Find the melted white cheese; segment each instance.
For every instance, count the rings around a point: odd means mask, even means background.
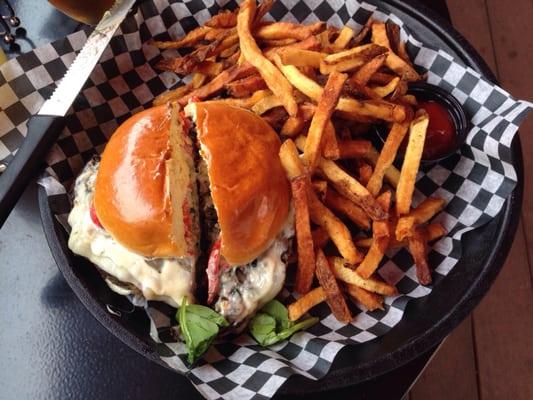
[[[70,249],[75,253],[87,258],[105,272],[123,282],[132,284],[139,289],[147,300],[159,300],[176,307],[180,304],[185,295],[190,302],[194,301],[193,295],[195,276],[194,260],[187,258],[160,258],[148,259],[127,249],[114,240],[105,230],[95,225],[90,216],[90,207],[92,203],[94,185],[98,166],[98,162],[90,162],[76,181],[73,207],[68,217],[68,221],[72,229],[68,244]],[[125,294],[125,288],[117,289],[116,285],[110,284],[110,288],[120,294]]]
[[[284,229],[269,248],[253,262],[244,266],[229,268],[221,272],[219,298],[215,306],[216,310],[234,325],[238,325],[253,315],[264,305],[274,298],[281,290],[285,282],[286,270],[286,263],[282,259],[282,255],[287,251],[290,237],[294,235],[293,214],[291,210]]]

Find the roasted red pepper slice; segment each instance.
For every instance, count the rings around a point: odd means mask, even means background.
[[[207,303],[211,305],[216,298],[219,291],[220,285],[220,277],[221,271],[229,266],[221,254],[221,239],[219,238],[213,245],[211,249],[208,261],[207,269],[208,285],[208,296]]]

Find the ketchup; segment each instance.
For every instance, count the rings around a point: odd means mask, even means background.
[[[452,119],[447,109],[442,105],[435,101],[426,101],[422,102],[419,102],[419,107],[425,110],[429,116],[429,123],[426,135],[425,143],[422,157],[425,159],[435,159],[443,156],[451,150],[453,149],[456,143],[456,130]]]

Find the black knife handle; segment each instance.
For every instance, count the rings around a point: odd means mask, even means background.
[[[31,178],[37,174],[48,151],[56,140],[64,126],[64,117],[35,115],[28,122],[27,134],[15,156],[8,166],[5,172],[0,175],[0,229],[28,184]]]

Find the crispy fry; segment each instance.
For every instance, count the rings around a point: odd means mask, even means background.
[[[383,86],[374,86],[369,88],[377,97],[382,98],[383,98],[395,91],[398,86],[400,82],[400,77],[396,77],[387,84]]]
[[[301,318],[304,314],[317,305],[326,300],[326,293],[322,287],[317,287],[299,298],[299,299],[292,303],[287,306],[289,318],[292,321],[296,321]]]
[[[323,133],[322,144],[322,154],[324,158],[331,160],[336,160],[340,158],[340,151],[335,130],[333,123],[329,120],[326,125]]]
[[[286,172],[287,176],[289,180],[295,179],[296,177],[301,176],[305,174],[305,170],[300,160],[297,147],[290,138],[281,144],[279,154],[281,163]]]
[[[305,146],[303,157],[311,173],[315,170],[320,155],[320,151],[322,140],[322,136],[340,96],[340,93],[347,76],[339,73],[332,73],[329,77],[327,82],[318,101],[318,104],[311,122]],[[332,136],[335,136],[334,131]]]
[[[266,84],[261,76],[258,74],[256,75],[251,75],[245,78],[231,82],[225,85],[226,89],[230,95],[230,96],[238,98],[246,97],[251,95],[257,91],[267,88]]]
[[[337,257],[328,257],[329,263],[335,276],[340,280],[344,282],[358,286],[371,292],[381,294],[387,296],[394,296],[398,294],[397,289],[393,286],[373,278],[364,279],[357,272],[348,267],[343,258]]]
[[[367,154],[371,147],[371,142],[367,140],[362,140],[359,139],[355,140],[350,140],[340,141],[339,144],[340,155],[340,159],[345,159],[358,158],[362,157]]]
[[[324,64],[330,65],[345,61],[357,59],[366,62],[379,55],[388,53],[389,50],[385,47],[374,44],[366,44],[346,50],[334,53],[326,56],[323,60]]]
[[[420,80],[419,74],[414,70],[412,66],[393,52],[386,32],[386,25],[382,22],[375,22],[372,26],[372,35],[371,42],[387,48],[390,50],[386,61],[385,62],[386,66],[408,81],[416,81]]]
[[[321,61],[325,58],[326,54],[320,52],[300,49],[292,47],[288,47],[280,51],[279,54],[281,60],[283,64],[288,65],[294,65],[300,67],[306,66],[310,66],[315,68],[319,68]]]
[[[373,221],[373,240],[368,252],[363,260],[356,270],[359,275],[364,278],[369,278],[375,271],[378,267],[384,255],[390,240],[390,235],[388,221]],[[389,210],[391,198],[391,192],[384,192],[377,200],[381,207],[385,210]]]
[[[199,72],[195,72],[197,73],[194,73],[192,78],[191,80],[191,84],[193,89],[196,89],[202,86],[207,78],[208,77],[204,74]]]
[[[252,96],[245,98],[227,98],[212,100],[211,101],[221,102],[226,104],[244,108],[250,109],[259,101],[264,98],[272,95],[272,92],[267,89],[265,90],[259,90],[255,92]]]
[[[446,230],[444,228],[441,223],[430,223],[425,227],[427,235],[427,241],[431,242],[440,238],[446,234]],[[369,248],[373,242],[373,238],[360,238],[355,241],[356,247]],[[389,244],[389,247],[394,248],[407,246],[407,241],[398,241],[393,237]]]
[[[315,193],[311,191],[309,195],[309,204],[311,220],[316,224],[322,227],[326,230],[342,256],[346,259],[355,264],[359,263],[363,257],[361,253],[355,247],[351,238],[351,235],[347,227],[326,207],[320,202]]]
[[[255,0],[244,0],[241,4],[237,19],[237,29],[240,42],[241,52],[246,60],[258,70],[268,86],[275,95],[279,97],[290,116],[296,116],[298,109],[296,101],[293,96],[293,90],[291,85],[283,75],[262,53],[255,41],[250,30],[252,22],[256,12],[256,5]]]
[[[256,103],[251,109],[255,114],[261,115],[273,108],[283,105],[281,101],[276,95],[272,94],[273,95],[263,98]]]
[[[324,29],[325,23],[321,22],[317,22],[310,25],[304,25],[287,22],[276,22],[270,24],[261,26],[254,31],[254,36],[259,39],[275,40],[291,38],[292,39],[303,40],[319,32]]]
[[[185,106],[191,98],[196,98],[203,100],[221,91],[226,84],[234,80],[251,74],[255,72],[255,68],[247,63],[241,65],[232,67],[222,72],[222,73],[205,85],[181,97],[178,101],[181,106]]]
[[[261,116],[263,120],[267,122],[275,131],[279,131],[284,123],[288,117],[286,110],[282,106],[278,106],[271,109],[266,112]]]
[[[362,184],[366,186],[372,174],[372,167],[364,161],[360,161],[358,171],[359,169],[359,180]]]
[[[340,31],[338,36],[331,46],[334,51],[340,51],[346,48],[349,44],[349,43],[354,36],[355,35],[354,31],[350,28],[346,26],[344,26]]]
[[[320,49],[320,45],[317,39],[313,36],[312,36],[304,40],[286,46],[276,47],[265,49],[264,54],[270,61],[275,62],[275,56],[280,54],[288,49],[293,49],[310,50],[314,51]]]
[[[293,198],[293,202],[295,211],[295,225],[297,245],[298,263],[295,284],[295,290],[297,293],[304,294],[310,290],[313,279],[315,268],[315,257],[313,241],[311,233],[307,195],[307,176],[301,176],[291,180],[291,186]]]
[[[390,20],[386,21],[386,30],[392,50],[401,58],[407,63],[412,66],[411,60],[406,52],[405,43],[401,41],[401,37],[400,30],[399,26]]]
[[[369,17],[365,24],[361,30],[355,37],[352,42],[354,46],[356,46],[360,44],[366,37],[370,31],[372,25],[374,21],[372,17]]]
[[[414,233],[412,237],[409,238],[408,243],[408,248],[414,260],[416,268],[416,272],[419,283],[423,285],[428,285],[432,283],[431,272],[428,265],[427,256],[427,239],[423,228],[417,228]]]
[[[327,189],[327,181],[323,180],[318,180],[318,179],[312,181],[312,186],[314,190],[323,202],[326,195]]]
[[[240,53],[240,47],[238,43],[237,43],[232,46],[220,52],[219,56],[222,58],[227,59],[233,56],[237,53],[241,54]]]
[[[370,311],[375,311],[373,310],[379,309],[383,310],[383,298],[380,294],[373,293],[358,286],[350,284],[346,284],[346,291],[351,297]]]
[[[209,77],[214,77],[218,75],[223,71],[224,67],[222,63],[220,62],[208,61],[210,60],[205,60],[197,65],[194,72],[203,74]]]
[[[386,169],[384,176],[387,181],[395,188],[397,187],[400,177],[400,172],[393,164]],[[379,152],[375,148],[371,146],[367,153],[362,157],[367,161],[376,168],[377,163],[379,158]]]
[[[409,127],[408,121],[400,123],[394,123],[385,142],[381,152],[375,164],[375,167],[367,185],[367,188],[372,195],[376,196],[381,189],[386,171],[392,166],[398,150],[405,136]]]
[[[351,201],[342,196],[333,190],[332,189],[328,189],[324,200],[327,206],[342,214],[363,229],[370,229],[370,219],[362,209]]]
[[[440,211],[441,211],[445,204],[445,200],[442,198],[430,197],[427,198],[415,208],[409,212],[409,216],[414,218],[414,223],[418,225],[427,222]]]
[[[312,231],[313,242],[315,247],[320,248],[322,248],[329,242],[330,238],[328,233],[324,228],[320,227],[318,227]]]
[[[356,71],[349,79],[347,83],[351,83],[363,86],[367,85],[371,78],[384,63],[387,57],[387,54],[382,54],[373,58]]]
[[[287,39],[279,39],[265,40],[261,40],[261,45],[270,48],[285,47],[289,45],[291,45],[297,42],[297,39],[289,38],[285,38]]]
[[[235,11],[225,10],[212,17],[207,21],[205,23],[206,26],[214,28],[231,28],[236,26],[237,22],[237,12]]]
[[[341,97],[335,109],[343,111],[349,114],[353,114],[357,116],[377,118],[389,121],[403,121],[405,118],[405,110],[403,106],[383,101],[360,101],[350,98]],[[289,65],[283,65],[280,60],[278,65],[283,73],[294,87],[310,98],[316,101],[322,96],[323,89],[320,85],[303,74],[296,67]]]
[[[196,28],[189,32],[182,38],[178,40],[174,41],[153,41],[151,44],[161,49],[178,49],[184,47],[190,47],[202,40],[208,32],[209,32],[213,29],[208,26],[202,26]]]
[[[369,82],[382,85],[387,84],[396,77],[395,75],[387,73],[381,72],[375,72],[371,77]]]
[[[281,135],[289,137],[294,137],[298,135],[303,129],[306,123],[303,117],[299,116],[294,117],[289,117],[281,129]]]
[[[210,41],[216,40],[222,37],[226,37],[233,33],[236,33],[236,30],[233,28],[229,30],[230,29],[220,28],[213,28],[207,32],[203,40]]]
[[[328,179],[332,182],[334,186],[339,192],[362,208],[372,219],[377,220],[385,219],[388,217],[388,213],[384,211],[367,189],[354,178],[348,174],[332,161],[323,159],[320,159],[319,164],[320,169]]]
[[[352,315],[347,305],[343,294],[338,284],[326,258],[322,250],[318,249],[317,253],[316,274],[318,280],[326,295],[326,300],[333,314],[339,321],[347,323],[352,320]]]
[[[185,84],[175,89],[162,93],[155,98],[152,105],[156,106],[164,104],[173,100],[176,100],[182,97],[188,93],[193,90],[192,84]]]
[[[417,117],[411,122],[409,132],[409,139],[402,166],[396,194],[396,213],[398,216],[406,214],[409,212],[415,185],[416,176],[418,171],[424,145],[429,118],[426,112],[421,108],[417,113]]]
[[[414,232],[415,228],[415,221],[413,217],[409,216],[405,216],[399,218],[396,225],[395,236],[397,241],[401,241],[412,236]]]

